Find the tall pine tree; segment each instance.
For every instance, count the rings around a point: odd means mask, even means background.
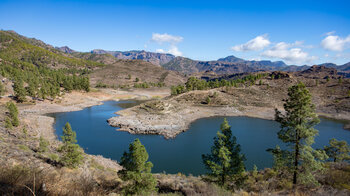
[[[288,155],[289,166],[293,174],[293,184],[301,183],[302,184],[312,184],[317,185],[318,183],[313,174],[316,171],[323,170],[323,165],[321,161],[327,157],[324,151],[315,151],[311,146],[314,142],[314,137],[319,133],[313,127],[320,122],[319,118],[315,112],[315,106],[311,101],[311,95],[304,84],[300,82],[296,85],[292,86],[288,89],[288,97],[285,101],[284,107],[285,113],[284,114],[276,109],[276,121],[280,123],[281,129],[278,133],[278,138],[288,145],[290,157]]]
[[[220,185],[225,186],[228,180],[235,180],[235,184],[239,186],[243,183],[244,179],[243,175],[245,170],[244,162],[245,158],[243,154],[240,153],[241,149],[239,144],[237,144],[235,136],[232,136],[231,128],[226,119],[224,121],[221,125],[216,137],[214,139],[214,144],[211,149],[211,154],[202,155],[202,159],[205,166],[209,172],[209,176],[214,178]]]
[[[121,164],[124,168],[119,173],[123,179],[130,182],[123,188],[123,192],[127,195],[146,195],[156,191],[156,187],[157,183],[156,179],[153,176],[151,172],[153,165],[150,161],[147,161],[149,156],[145,148],[141,143],[139,139],[135,139],[133,143],[130,144],[129,148],[129,152],[124,152],[123,156],[121,159]]]
[[[16,79],[13,86],[13,89],[15,93],[16,98],[18,102],[22,102],[26,101],[26,91],[23,85],[23,80],[21,79]]]
[[[72,129],[68,121],[63,129],[63,136],[61,136],[63,143],[64,144],[60,147],[60,151],[64,154],[63,155],[61,159],[62,163],[66,166],[73,168],[77,167],[82,162],[83,156],[82,150],[76,142],[77,142],[76,137],[76,132],[72,130]]]

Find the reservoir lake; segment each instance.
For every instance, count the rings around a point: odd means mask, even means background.
[[[127,132],[117,131],[116,128],[108,125],[107,119],[116,116],[115,112],[139,104],[137,101],[107,101],[102,105],[92,106],[79,111],[49,114],[55,118],[54,128],[59,139],[63,132],[62,128],[68,121],[71,125],[73,130],[76,131],[78,143],[87,153],[95,155],[101,155],[119,162],[124,151],[127,151],[130,143],[138,137],[149,154],[149,159],[154,165],[152,172],[157,173],[165,172],[172,174],[180,173],[197,175],[204,174],[206,171],[202,162],[201,155],[209,153],[210,149],[213,144],[213,138],[219,130],[220,125],[225,117],[212,117],[199,119],[192,123],[187,131],[178,135],[175,139],[164,139],[164,137],[159,135],[132,135]],[[274,121],[248,117],[226,117],[231,127],[233,135],[237,137],[237,142],[241,145],[242,153],[244,153],[246,158],[245,165],[248,170],[252,169],[254,164],[260,169],[272,166],[273,160],[272,155],[265,150],[269,148],[274,148],[277,144],[284,148],[284,144],[276,137],[279,130],[279,124]],[[321,118],[321,123],[314,127],[319,131],[319,135],[315,139],[314,148],[322,148],[329,143],[329,139],[334,138],[341,140],[345,140],[350,144],[350,131],[343,129],[344,122]]]

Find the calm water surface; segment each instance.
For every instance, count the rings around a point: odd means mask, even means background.
[[[176,173],[181,172],[187,174],[199,175],[206,172],[201,160],[201,155],[209,152],[215,136],[224,117],[213,117],[200,119],[192,123],[188,131],[180,134],[174,139],[166,140],[162,136],[154,135],[132,135],[126,132],[116,131],[116,128],[111,127],[107,124],[106,120],[114,116],[116,111],[135,105],[134,101],[108,101],[101,105],[86,108],[80,111],[50,114],[56,118],[55,125],[57,136],[62,136],[62,129],[67,121],[77,133],[78,144],[89,154],[99,155],[119,161],[124,151],[128,150],[128,146],[134,139],[139,138],[146,148],[149,154],[149,158],[154,165],[152,172],[157,172]],[[264,150],[268,148],[272,148],[277,145],[284,146],[277,138],[277,133],[279,129],[279,124],[273,121],[247,117],[227,117],[232,130],[242,148],[242,152],[245,154],[247,159],[246,164],[247,169],[252,169],[254,163],[259,168],[271,167],[272,163],[272,156]],[[321,118],[320,124],[315,127],[319,130],[319,135],[315,139],[316,142],[313,147],[320,148],[328,144],[329,139],[334,138],[341,140],[345,140],[350,144],[350,131],[344,130],[341,122]]]

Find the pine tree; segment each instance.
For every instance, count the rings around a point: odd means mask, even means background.
[[[156,187],[157,183],[156,179],[153,176],[151,172],[153,165],[150,161],[147,161],[149,156],[145,148],[141,143],[139,139],[135,139],[133,143],[130,144],[129,148],[129,152],[124,152],[123,156],[121,159],[121,164],[124,168],[120,172],[123,180],[130,181],[123,189],[123,192],[127,195],[144,195],[149,194],[156,191]]]
[[[330,146],[325,146],[324,149],[329,157],[330,158],[332,158],[334,162],[339,162],[343,161],[350,160],[350,146],[348,145],[346,141],[339,141],[334,138],[329,141]]]
[[[38,151],[43,153],[44,152],[48,151],[49,142],[42,137],[43,136],[40,136],[39,141],[39,147]]]
[[[12,129],[13,127],[12,123],[9,117],[6,117],[5,120],[5,127],[9,129]]]
[[[276,109],[276,121],[280,123],[281,129],[278,133],[278,138],[289,146],[291,156],[287,156],[288,160],[291,164],[290,168],[293,174],[293,184],[301,183],[302,184],[312,184],[317,185],[318,183],[313,175],[313,172],[323,170],[323,163],[318,160],[322,160],[327,157],[324,151],[315,151],[311,146],[314,142],[314,137],[319,133],[313,127],[320,122],[320,121],[315,112],[315,106],[311,101],[311,95],[303,83],[298,83],[297,85],[291,86],[288,90],[288,97],[285,101],[284,108],[287,113],[283,114]]]
[[[26,101],[26,91],[24,87],[23,86],[23,80],[19,79],[15,80],[14,84],[13,89],[15,93],[16,98],[18,102],[22,102]]]
[[[76,132],[72,130],[72,129],[68,121],[63,129],[63,136],[61,136],[62,142],[63,140],[63,144],[60,148],[60,151],[64,153],[61,160],[64,165],[73,168],[77,167],[81,163],[83,158],[82,151],[82,150],[76,142],[77,142],[76,137]]]
[[[214,139],[214,144],[211,149],[211,154],[202,155],[202,159],[205,166],[210,173],[208,175],[218,182],[221,186],[225,186],[228,180],[234,179],[237,186],[241,185],[243,183],[244,179],[243,175],[245,170],[244,163],[245,157],[240,153],[241,149],[239,144],[237,144],[235,136],[232,136],[231,128],[226,119],[224,121],[220,127],[221,132],[218,130],[217,135]]]
[[[10,121],[11,125],[16,127],[19,126],[19,121],[18,116],[19,112],[17,106],[12,102],[8,102],[6,105],[7,108],[9,112],[8,116]]]
[[[3,84],[0,80],[0,96],[3,96],[5,94],[6,90],[5,85],[3,85]]]
[[[273,169],[278,172],[283,172],[285,168],[285,166],[290,165],[291,162],[288,161],[290,156],[291,155],[289,151],[283,150],[282,151],[279,145],[275,145],[277,146],[273,149],[268,149],[267,151],[271,153],[273,156],[274,161],[273,165]]]
[[[32,97],[35,97],[36,95],[36,89],[35,85],[33,81],[30,81],[28,87],[26,87],[27,94]]]

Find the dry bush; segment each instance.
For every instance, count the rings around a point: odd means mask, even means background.
[[[4,166],[0,167],[0,194],[13,195],[37,195],[35,196],[43,195],[47,195],[47,192],[45,188],[45,178],[49,178],[49,176],[44,176],[43,172],[35,168],[30,168],[24,167],[20,165],[14,166]]]

